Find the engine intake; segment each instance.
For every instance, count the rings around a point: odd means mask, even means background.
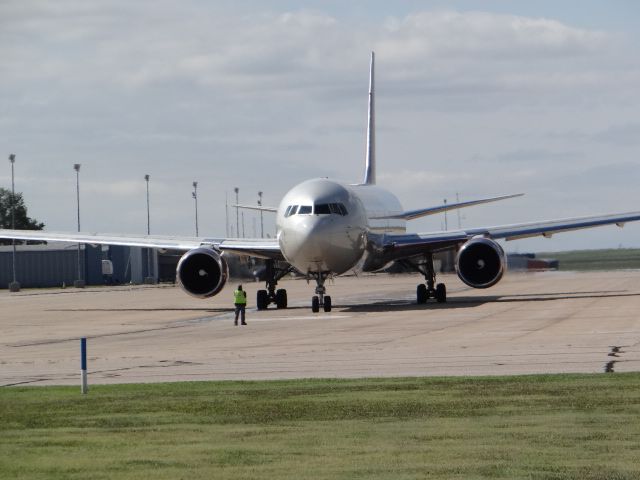
[[[179,261],[177,267],[177,277],[180,287],[185,291],[191,295],[200,298],[207,298],[218,294],[222,289],[226,283],[228,276],[228,266],[226,260],[217,252],[208,248],[197,248],[189,251],[184,254]]]
[[[493,240],[484,237],[471,239],[460,248],[456,258],[456,270],[459,277],[464,283],[473,288],[488,288],[496,284],[502,277],[506,268],[505,254],[501,246]]]

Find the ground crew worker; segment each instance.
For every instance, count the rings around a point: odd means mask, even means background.
[[[246,297],[246,293],[243,289],[242,285],[239,285],[237,289],[234,292],[235,318],[234,325],[238,326],[238,320],[239,314],[241,317],[241,325],[246,325],[245,318],[245,310],[247,301]]]

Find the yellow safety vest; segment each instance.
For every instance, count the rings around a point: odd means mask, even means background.
[[[246,298],[246,292],[243,290],[237,290],[235,291],[234,292],[234,303],[237,304],[245,304],[247,303]]]

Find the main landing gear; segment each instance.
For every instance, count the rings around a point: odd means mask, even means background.
[[[417,265],[415,267],[418,271],[424,275],[426,284],[419,284],[416,291],[417,303],[420,304],[425,304],[429,298],[434,298],[439,303],[445,303],[447,298],[446,286],[442,283],[435,285],[436,277],[433,265],[433,255],[428,253],[425,257],[425,262]]]
[[[274,260],[266,260],[266,284],[267,290],[258,290],[256,304],[258,310],[265,310],[270,303],[275,303],[277,308],[280,309],[287,308],[287,293],[286,289],[277,289],[276,291],[277,282],[288,273],[292,271],[292,267],[288,267],[283,269],[276,268]]]
[[[325,312],[330,312],[332,308],[332,304],[331,297],[325,294],[326,290],[324,283],[328,275],[326,272],[310,272],[309,275],[315,279],[317,285],[315,291],[316,295],[312,296],[312,312],[316,313],[320,311],[321,306]]]

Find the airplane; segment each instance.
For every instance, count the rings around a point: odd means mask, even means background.
[[[506,269],[506,255],[497,240],[512,240],[538,236],[549,237],[557,233],[614,224],[621,227],[626,223],[640,220],[640,211],[467,229],[421,233],[408,233],[406,227],[407,221],[428,215],[516,197],[523,194],[507,195],[405,211],[396,196],[376,184],[374,51],[370,58],[367,138],[364,179],[361,183],[348,184],[325,178],[310,179],[295,186],[285,194],[278,207],[237,206],[276,213],[276,235],[274,239],[250,238],[224,238],[48,232],[44,231],[0,230],[0,239],[59,241],[76,243],[120,245],[185,251],[177,266],[177,280],[183,290],[197,298],[210,298],[221,292],[229,277],[226,253],[263,258],[266,264],[265,288],[257,291],[256,305],[258,310],[267,309],[270,304],[286,309],[288,302],[286,289],[277,289],[278,281],[290,272],[297,271],[316,283],[311,305],[312,312],[331,311],[333,302],[325,287],[326,279],[354,270],[375,273],[394,261],[399,261],[423,275],[426,282],[417,285],[416,302],[423,305],[431,298],[440,304],[447,301],[446,285],[437,282],[433,259],[436,253],[451,250],[456,251],[455,266],[458,277],[468,286],[481,289],[492,287],[501,280]]]

